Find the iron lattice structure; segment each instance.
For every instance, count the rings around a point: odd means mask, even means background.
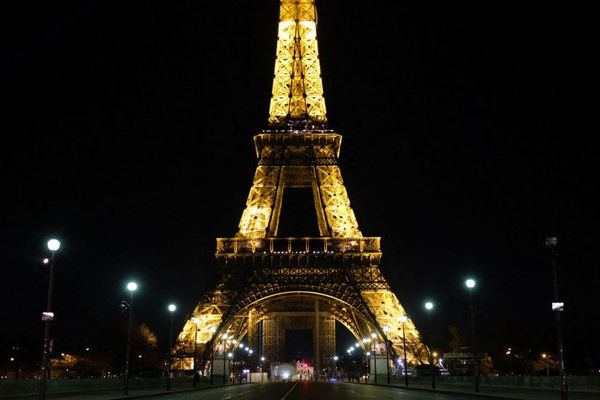
[[[196,356],[202,366],[236,348],[245,336],[249,345],[273,362],[280,357],[284,339],[281,331],[292,326],[312,329],[315,343],[315,369],[328,366],[335,348],[335,320],[347,327],[364,349],[362,338],[376,336],[374,348],[379,354],[402,355],[402,331],[405,327],[409,360],[424,359],[425,349],[421,343],[419,333],[410,320],[403,325],[400,321],[405,312],[380,270],[381,250],[379,237],[364,237],[359,229],[338,165],[342,136],[327,128],[327,124],[317,48],[315,0],[281,0],[278,42],[268,128],[254,136],[258,164],[237,232],[233,238],[217,238],[216,260],[219,273],[216,287],[205,295],[190,316],[178,338],[178,353],[190,356],[178,366],[191,368],[192,356]],[[278,225],[285,191],[289,188],[311,189],[318,225],[319,237],[288,238],[278,237]]]
[[[318,52],[316,25],[317,15],[313,0],[281,0],[280,11],[274,81],[269,113],[269,124],[273,126],[284,126],[294,120],[300,120],[309,121],[317,126],[326,124],[326,113]]]

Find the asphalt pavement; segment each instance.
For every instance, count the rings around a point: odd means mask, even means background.
[[[373,400],[473,400],[480,399],[531,400],[561,400],[559,391],[535,389],[522,389],[482,386],[477,394],[471,386],[460,387],[447,385],[437,385],[436,389],[421,385],[414,384],[408,387],[401,385],[379,385],[360,383],[334,382],[277,382],[268,383],[244,384],[171,390],[159,389],[140,389],[130,390],[128,395],[118,392],[87,392],[64,394],[47,394],[46,400],[108,400],[141,399],[184,400],[270,400],[352,400],[356,399]],[[569,400],[600,400],[600,392],[569,392]],[[16,396],[8,397],[0,396],[0,400],[35,400],[38,396]]]

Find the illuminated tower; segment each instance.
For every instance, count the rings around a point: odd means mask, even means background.
[[[380,271],[380,237],[364,237],[351,207],[338,162],[342,135],[328,128],[318,52],[315,0],[281,0],[280,13],[274,77],[267,129],[253,136],[258,163],[244,210],[234,237],[217,239],[216,259],[220,273],[217,285],[202,298],[179,336],[180,353],[189,354],[194,343],[199,360],[207,361],[221,359],[243,339],[255,350],[254,357],[264,356],[268,361],[281,361],[286,329],[313,329],[315,371],[329,366],[335,351],[335,320],[343,324],[366,350],[374,349],[380,357],[402,354],[402,324],[399,318],[406,313]],[[311,191],[319,230],[318,237],[278,237],[278,226],[286,189],[297,188]],[[406,335],[412,359],[423,351],[418,332],[409,319]]]

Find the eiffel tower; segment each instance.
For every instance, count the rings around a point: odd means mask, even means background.
[[[424,350],[419,333],[410,319],[403,324],[399,319],[406,313],[380,271],[381,250],[379,237],[365,237],[360,230],[346,191],[338,162],[342,138],[340,134],[328,128],[317,44],[317,15],[314,0],[281,0],[274,77],[267,129],[253,136],[258,163],[246,205],[234,237],[217,239],[216,258],[219,273],[216,286],[204,295],[185,324],[178,338],[177,352],[184,357],[178,368],[210,369],[212,374],[226,376],[226,355],[238,348],[241,342],[250,349],[258,364],[285,361],[286,330],[311,329],[313,333],[314,371],[334,367],[336,321],[346,327],[356,339],[358,346],[385,359],[383,375],[386,364],[393,368],[395,356],[403,354],[403,336],[406,341],[409,361],[423,358]],[[278,230],[281,211],[286,189],[299,188],[311,191],[318,224],[319,237],[278,237]]]

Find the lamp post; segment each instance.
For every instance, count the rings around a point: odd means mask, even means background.
[[[128,324],[127,345],[126,350],[125,371],[124,378],[124,389],[123,394],[128,395],[129,374],[129,370],[131,341],[132,328],[133,310],[133,293],[137,290],[138,286],[136,282],[131,281],[127,285],[127,289],[130,293],[130,297],[128,307],[128,311],[129,315]]]
[[[171,376],[172,354],[172,345],[173,339],[172,341],[173,321],[173,315],[177,308],[175,304],[168,304],[168,310],[170,314],[169,342],[168,345],[168,360],[167,371],[166,390],[171,390]]]
[[[432,347],[432,331],[431,314],[434,307],[434,303],[428,300],[425,304],[425,308],[428,313],[428,318],[429,340],[429,347],[428,351],[429,355],[430,370],[432,379],[432,388],[434,389],[436,386],[434,368],[431,345]]]
[[[541,357],[544,363],[545,370],[546,376],[549,376],[549,366],[547,358],[549,356],[545,353],[543,353],[542,352]]]
[[[228,335],[229,334],[225,333],[222,336],[222,346],[223,358],[223,380],[222,382],[224,386],[226,383],[226,375],[225,371],[226,359],[226,342]]]
[[[367,374],[365,379],[365,383],[368,383],[370,379],[370,374],[372,370],[371,367],[370,362],[372,354],[372,352],[371,351],[367,351],[365,354],[365,361],[368,367]],[[370,344],[370,340],[369,338],[369,342]]]
[[[404,372],[403,370],[405,381],[405,386],[408,386],[407,362],[406,347],[405,324],[408,320],[408,316],[404,315],[400,317],[400,321],[402,325],[402,333],[403,345],[404,367]]]
[[[10,360],[13,365],[12,366],[14,370],[15,375],[15,379],[19,379],[19,368],[16,360],[15,357],[11,357]]]
[[[245,351],[244,350],[244,345],[243,343],[239,343],[233,350],[234,351],[233,355],[234,383],[239,382],[241,385],[242,381],[242,376],[241,378],[243,367],[243,353],[239,354],[238,361],[235,360],[235,351],[238,350],[241,352]],[[239,363],[240,369],[239,367],[239,372],[236,363]]]
[[[50,259],[45,259],[44,263],[49,265],[49,278],[47,304],[46,311],[42,313],[42,321],[44,321],[44,333],[42,357],[41,367],[40,386],[39,399],[44,400],[46,393],[46,385],[48,377],[48,356],[50,352],[51,345],[50,336],[50,324],[55,314],[51,311],[53,292],[53,285],[54,263],[55,265],[54,256],[55,252],[60,248],[60,241],[56,239],[51,239],[47,242],[47,246],[51,253]]]
[[[335,376],[336,382],[338,378],[338,364],[339,357],[336,355],[333,357],[335,370],[334,369]]]
[[[133,362],[132,360],[132,377],[135,377],[136,375],[136,365],[137,365],[137,375],[140,376],[141,376],[142,365],[142,361],[143,357],[141,354],[138,354],[137,359],[138,359],[137,363],[135,361],[135,357]]]
[[[264,356],[261,356],[260,358],[259,371],[261,374],[261,382],[265,381],[264,380],[263,375],[264,377],[263,370],[263,365],[266,359]]]
[[[193,358],[193,380],[192,380],[194,389],[196,387],[198,378],[197,363],[198,362],[197,357],[197,343],[198,329],[199,319],[193,316],[192,321],[194,323],[195,329],[194,339]]]
[[[367,371],[367,375],[370,375],[370,368],[368,356],[365,353],[365,363],[363,366]],[[355,342],[355,344],[348,349],[349,351],[349,355],[352,356],[354,350],[359,348],[360,346],[359,342]],[[359,371],[359,376],[358,381],[360,382],[362,378],[363,368],[361,367]],[[368,339],[364,338],[362,339],[363,343],[367,343],[367,340]],[[367,383],[367,381],[365,378],[365,383]]]
[[[553,297],[552,310],[554,311],[555,317],[557,344],[559,359],[560,388],[562,400],[568,400],[568,387],[565,369],[564,354],[564,350],[562,340],[561,317],[560,313],[564,310],[564,303],[559,300],[557,263],[556,262],[558,256],[556,248],[559,240],[555,237],[547,237],[545,243],[547,248],[549,248],[551,252],[551,257],[553,281]]]
[[[360,369],[358,374],[360,375],[358,379],[360,383],[364,375],[366,377],[364,383],[368,383],[368,377],[370,376],[371,368],[370,362],[369,358],[371,354],[370,351],[366,351],[364,358],[364,363]],[[354,355],[353,351],[356,350],[357,357],[360,346],[360,342],[355,342],[355,344],[349,348],[351,357]],[[366,344],[364,348],[368,349],[369,345],[365,343],[371,339],[363,338],[362,342]]]
[[[233,360],[234,354],[234,352],[232,351],[228,353],[229,362],[228,362],[230,374],[230,383],[235,384],[235,370],[234,372],[235,366],[235,361]],[[261,358],[264,359],[264,357]],[[234,345],[235,347],[235,342]]]
[[[390,385],[390,375],[389,354],[389,343],[388,336],[389,326],[385,325],[384,325],[383,329],[384,333],[384,340],[386,352],[386,366],[387,384]]]
[[[372,350],[373,350],[374,370],[374,376],[375,380],[374,383],[378,385],[377,372],[377,347],[376,340],[377,336],[375,332],[371,333],[371,338],[373,345]]]
[[[351,348],[353,351],[353,347],[349,348],[346,351],[348,355],[348,367],[346,373],[346,377],[351,380],[355,379],[354,378],[354,371],[352,371],[349,375],[350,367],[352,366],[352,362],[351,358],[352,356],[351,352],[352,354]]]
[[[250,366],[252,359],[253,349],[248,348],[247,353],[248,351],[248,371],[250,371]],[[250,384],[251,380],[251,375],[248,375],[248,381]]]
[[[211,340],[212,349],[211,354],[211,362],[210,379],[210,383],[211,387],[213,385],[214,365],[214,350],[215,352],[214,345],[214,340],[215,338],[213,337]],[[211,327],[210,330],[210,331],[213,335],[216,333],[216,329],[215,327]]]
[[[471,278],[465,279],[465,286],[469,289],[470,307],[471,331],[471,349],[473,358],[474,368],[474,379],[475,391],[479,393],[479,362],[478,357],[476,353],[475,342],[474,314],[473,297],[472,293],[473,289],[476,285],[476,281]]]

